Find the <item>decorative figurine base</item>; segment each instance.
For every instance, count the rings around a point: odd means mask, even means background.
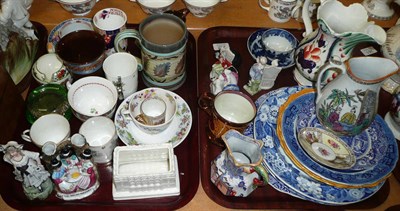
[[[384,118],[385,120],[385,121],[393,133],[395,137],[399,142],[400,139],[400,126],[395,123],[390,114],[390,112],[387,112]]]

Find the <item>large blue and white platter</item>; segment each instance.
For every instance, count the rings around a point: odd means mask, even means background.
[[[397,143],[392,133],[383,119],[378,115],[369,127],[360,134],[355,136],[341,136],[341,138],[352,150],[356,152],[356,166],[351,169],[360,171],[346,171],[333,169],[316,162],[303,150],[297,138],[297,134],[303,127],[314,127],[323,128],[316,116],[315,102],[316,94],[313,89],[307,89],[289,97],[288,102],[281,106],[279,116],[277,122],[277,129],[281,147],[296,166],[301,169],[311,177],[322,182],[338,187],[352,188],[363,187],[372,187],[382,182],[388,177],[395,167],[397,162],[398,156]]]
[[[296,166],[285,153],[280,144],[276,130],[279,107],[286,102],[290,95],[299,91],[307,87],[296,86],[277,89],[261,96],[255,103],[258,108],[257,115],[254,121],[244,133],[249,134],[254,133],[254,138],[261,140],[265,143],[262,151],[264,158],[263,164],[267,169],[272,179],[268,182],[272,187],[279,191],[299,198],[317,203],[329,205],[343,205],[350,204],[362,201],[370,197],[378,191],[384,183],[383,182],[372,188],[338,188],[313,179]]]

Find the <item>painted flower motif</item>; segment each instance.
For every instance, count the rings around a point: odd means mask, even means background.
[[[349,192],[350,196],[356,199],[361,199],[363,196],[364,198],[365,192],[360,189],[349,189]]]
[[[311,60],[317,63],[318,62],[320,61],[320,56],[321,51],[319,47],[314,47],[314,45],[309,45],[304,48],[304,59],[307,60]]]
[[[274,143],[272,137],[270,136],[268,136],[262,139],[263,143],[264,141],[264,146],[268,148],[272,148],[274,147]]]
[[[243,180],[238,183],[238,187],[243,189],[245,192],[247,190],[245,182]]]
[[[240,176],[243,171],[243,169],[236,166],[234,164],[230,159],[225,159],[222,166],[223,169],[226,169],[227,173],[230,177],[231,178],[237,177],[239,174]]]
[[[296,179],[298,183],[300,190],[311,193],[311,194],[317,198],[322,198],[322,189],[318,183],[312,182],[302,177],[297,177]]]

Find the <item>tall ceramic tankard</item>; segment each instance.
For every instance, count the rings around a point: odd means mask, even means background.
[[[379,91],[384,80],[397,72],[399,68],[395,62],[387,58],[375,57],[354,57],[344,63],[332,60],[320,69],[316,86],[317,90],[316,107],[317,118],[324,127],[339,135],[356,135],[360,133],[369,126],[374,119],[377,112]],[[327,84],[322,88],[321,84],[324,79],[324,74],[332,68],[340,69],[341,73],[332,81]]]
[[[235,130],[228,130],[222,137],[223,140],[227,148],[211,162],[211,180],[224,195],[246,197],[259,186],[265,186],[268,182],[268,175],[262,164],[263,157],[261,151],[263,145],[262,141],[253,139],[243,135]]]
[[[308,14],[308,10],[304,9],[302,15],[306,29],[305,37],[300,43],[295,53],[296,57],[296,68],[294,72],[297,83],[304,85],[311,85],[317,78],[319,68],[331,59],[334,59],[343,62],[349,59],[355,46],[360,43],[369,42],[375,42],[381,45],[386,41],[386,33],[380,26],[376,25],[372,22],[368,22],[368,14],[364,7],[359,3],[355,3],[345,7],[340,1],[334,0],[321,0],[321,6],[319,6],[317,13],[317,20],[319,28],[314,31],[312,29],[311,21]],[[303,7],[307,8],[311,0],[306,0]],[[330,75],[335,74],[331,70]]]

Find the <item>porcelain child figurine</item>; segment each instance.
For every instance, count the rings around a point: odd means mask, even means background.
[[[257,93],[262,89],[267,89],[271,88],[274,84],[274,82],[281,69],[282,68],[277,68],[278,64],[278,60],[274,60],[271,65],[267,65],[267,58],[263,56],[261,56],[256,59],[256,63],[251,67],[249,71],[250,79],[248,83],[243,87],[249,94],[253,95]]]
[[[10,164],[14,166],[15,179],[23,183],[23,188],[24,192],[29,199],[32,200],[37,198],[42,200],[47,198],[53,190],[53,184],[50,178],[50,174],[45,170],[43,165],[42,165],[39,157],[39,153],[25,150],[22,150],[23,145],[18,143],[14,141],[10,141],[5,145],[0,145],[0,150],[4,153],[3,160]]]

